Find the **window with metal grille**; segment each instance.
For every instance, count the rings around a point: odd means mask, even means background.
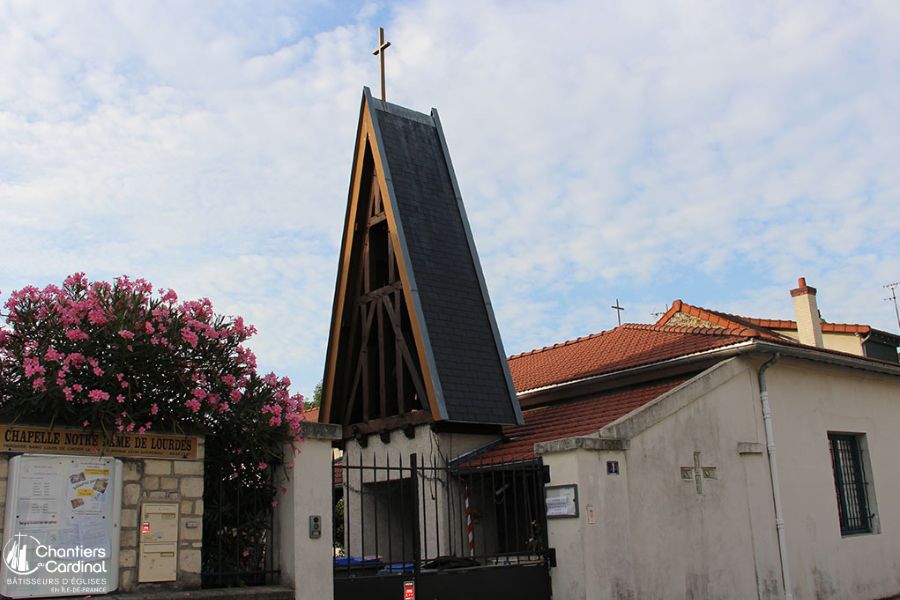
[[[867,498],[867,485],[860,447],[861,435],[842,433],[828,433],[828,439],[834,477],[840,524],[842,535],[872,532],[872,519]]]

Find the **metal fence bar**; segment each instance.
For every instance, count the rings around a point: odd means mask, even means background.
[[[413,492],[412,496],[414,500],[413,505],[413,521],[414,525],[413,530],[413,554],[414,572],[415,580],[417,580],[420,572],[421,561],[420,516],[418,509],[418,498],[419,494],[417,462],[417,456],[414,452],[410,457],[411,482]]]
[[[346,557],[334,571],[348,577],[402,574],[409,567],[415,577],[424,569],[445,569],[475,563],[480,566],[545,563],[549,556],[546,545],[546,513],[544,493],[544,468],[540,461],[488,461],[462,469],[438,464],[433,458],[423,465],[418,454],[410,454],[408,461],[374,457],[368,461],[360,455],[355,461],[350,454],[334,473],[343,475],[344,487]],[[477,509],[474,548],[469,555],[465,487],[469,487],[469,506]]]

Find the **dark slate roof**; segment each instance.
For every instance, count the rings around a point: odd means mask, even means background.
[[[365,100],[369,105],[375,129],[396,220],[402,253],[408,262],[413,297],[424,326],[424,335],[443,417],[449,421],[497,424],[521,423],[521,415],[475,247],[437,113],[434,109],[427,115],[372,98],[366,88]]]

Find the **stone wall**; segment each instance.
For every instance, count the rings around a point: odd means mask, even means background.
[[[200,437],[198,445],[198,458],[194,460],[172,460],[123,458],[123,480],[119,563],[119,591],[126,592],[145,587],[175,587],[183,589],[198,589],[201,584],[201,562],[204,473],[204,440]],[[139,538],[141,505],[145,502],[170,502],[179,504],[179,526],[177,580],[171,583],[159,584],[138,584]],[[6,503],[9,461],[10,454],[0,454],[0,540],[2,540]]]
[[[200,587],[204,474],[203,462],[205,446],[202,438],[198,445],[198,459],[192,460],[123,459],[123,485],[120,546],[119,590],[128,592],[143,584],[138,584],[139,535],[141,504],[145,502],[170,502],[179,504],[178,571],[175,586],[184,589],[195,589]]]

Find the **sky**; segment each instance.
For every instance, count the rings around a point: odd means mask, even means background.
[[[75,271],[106,280],[125,273],[177,291],[182,298],[210,297],[218,312],[243,316],[260,331],[251,342],[262,370],[290,376],[296,390],[309,395],[322,374],[362,86],[378,91],[377,27],[384,26],[391,46],[386,55],[388,100],[424,112],[438,108],[508,355],[614,327],[616,298],[627,322],[650,322],[674,300],[752,317],[793,318],[789,291],[803,275],[818,291],[819,308],[827,321],[865,323],[894,333],[899,329],[884,285],[900,279],[900,2],[792,2],[414,1],[409,2],[11,1],[0,4],[0,301],[22,286],[58,283]]]

